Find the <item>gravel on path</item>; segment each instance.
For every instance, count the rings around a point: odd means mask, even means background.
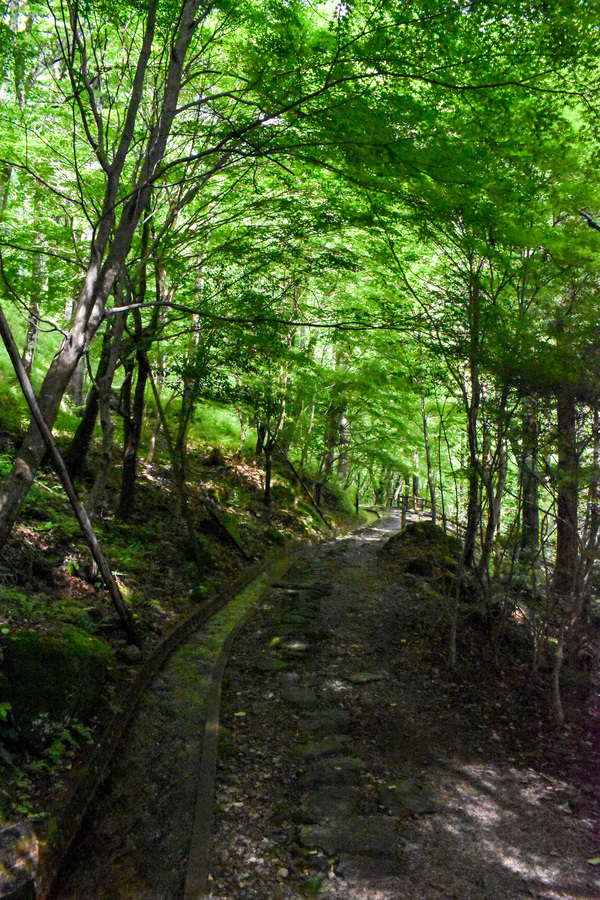
[[[448,672],[443,647],[444,609],[432,603],[425,578],[399,576],[397,568],[378,549],[400,525],[396,518],[307,552],[261,603],[235,643],[225,676],[210,879],[211,900],[295,900],[306,896],[346,900],[522,900],[526,898],[596,900],[600,895],[600,867],[590,862],[600,855],[597,830],[600,806],[597,786],[546,765],[541,737],[545,726],[536,719],[528,730],[516,725],[519,700],[510,693],[510,670]],[[599,737],[592,735],[578,750],[591,756],[579,770],[592,771]]]

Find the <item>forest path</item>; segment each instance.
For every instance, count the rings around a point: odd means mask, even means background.
[[[557,766],[549,741],[568,740],[568,732],[552,732],[521,698],[509,664],[492,671],[487,662],[451,676],[445,665],[447,630],[442,601],[433,599],[428,579],[404,575],[379,550],[400,521],[394,518],[307,552],[260,606],[237,639],[226,672],[210,883],[212,900],[293,900],[314,896],[346,900],[523,900],[527,898],[594,900],[600,895],[600,871],[589,861],[598,855],[599,794],[596,784],[598,734],[581,743],[577,782]]]

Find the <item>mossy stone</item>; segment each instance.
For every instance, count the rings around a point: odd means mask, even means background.
[[[52,740],[57,729],[63,728],[70,718],[75,717],[83,720],[91,713],[105,683],[112,660],[112,651],[104,641],[74,626],[65,626],[60,630],[44,633],[27,630],[8,635],[3,642],[3,658],[2,668],[6,681],[5,686],[6,698],[11,705],[11,713],[14,726],[23,737],[37,748],[42,749]]]
[[[420,548],[425,554],[434,550],[438,552],[442,551],[447,562],[451,560],[456,560],[460,558],[462,543],[457,537],[444,531],[442,527],[429,521],[421,521],[414,523],[409,523],[406,528],[391,537],[384,546],[383,551],[393,555],[396,548],[407,548],[413,546]]]

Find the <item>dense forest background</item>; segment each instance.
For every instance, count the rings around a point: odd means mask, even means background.
[[[396,504],[419,492],[439,525],[459,533],[463,543],[458,577],[442,589],[456,625],[469,590],[494,624],[517,617],[529,631],[533,656],[550,641],[556,660],[556,694],[563,656],[583,649],[595,610],[594,575],[600,537],[600,454],[598,306],[600,232],[599,135],[600,18],[596,2],[397,0],[271,0],[153,0],[10,2],[0,18],[0,290],[2,335],[21,383],[4,355],[0,389],[1,430],[20,439],[1,456],[0,547],[6,545],[49,447],[59,472],[61,458],[86,504],[77,512],[92,544],[95,524],[109,513],[124,523],[136,521],[140,467],[159,462],[169,467],[192,544],[194,528],[188,513],[189,457],[200,422],[220,453],[261,459],[264,505],[278,504],[271,489],[273,464],[287,460],[317,506],[330,488],[357,503]],[[59,457],[24,404],[30,378],[39,410],[59,443]]]

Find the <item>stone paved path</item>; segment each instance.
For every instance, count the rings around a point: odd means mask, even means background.
[[[223,728],[212,858],[212,900],[295,900],[310,896],[348,900],[521,900],[528,898],[594,900],[600,895],[600,877],[587,861],[595,852],[590,814],[575,789],[519,763],[515,748],[502,746],[469,702],[469,685],[450,683],[443,659],[432,657],[420,635],[433,625],[420,611],[419,592],[427,587],[418,579],[398,580],[377,549],[400,522],[394,520],[322,547],[290,570],[287,581],[274,589],[236,643],[228,669],[222,719]],[[443,610],[434,610],[433,624],[443,628]]]

